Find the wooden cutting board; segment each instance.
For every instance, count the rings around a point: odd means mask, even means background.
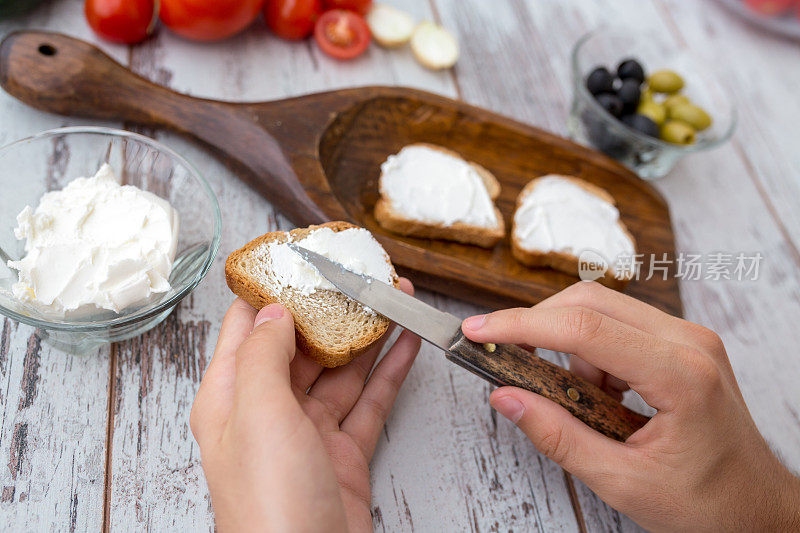
[[[278,101],[255,103],[231,103],[190,97],[157,85],[129,71],[92,45],[61,34],[28,31],[12,33],[0,44],[0,84],[9,93],[35,108],[62,114],[130,122],[176,130],[207,144],[229,163],[233,171],[301,227],[337,218],[370,228],[388,252],[399,271],[419,286],[493,308],[533,304],[576,282],[578,278],[548,269],[530,269],[513,260],[507,239],[493,249],[425,239],[399,237],[379,228],[371,213],[378,194],[379,164],[408,143],[425,142],[445,146],[491,170],[503,186],[498,202],[509,229],[518,192],[533,178],[550,173],[574,175],[604,188],[616,198],[622,218],[636,240],[639,253],[674,258],[674,239],[667,203],[653,187],[616,162],[599,153],[539,129],[455,100],[412,89],[392,87],[366,87],[315,94]],[[661,274],[629,283],[626,292],[673,314],[683,314],[678,285],[672,265],[665,280]],[[242,243],[256,235],[241,235]]]

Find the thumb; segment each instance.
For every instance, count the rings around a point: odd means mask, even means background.
[[[490,399],[491,406],[519,427],[539,451],[593,488],[596,483],[624,470],[628,450],[626,446],[595,431],[584,424],[561,406],[534,393],[515,387],[502,387],[492,392]]]
[[[279,304],[270,304],[260,310],[255,318],[253,330],[236,351],[236,368],[235,393],[238,401],[262,403],[277,394],[285,393],[292,395],[290,381],[289,364],[294,356],[296,350],[293,318],[290,312]]]

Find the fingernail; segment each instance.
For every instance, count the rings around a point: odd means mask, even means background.
[[[255,328],[262,324],[271,320],[277,319],[282,317],[284,313],[284,308],[279,304],[269,304],[260,310],[257,315],[254,324],[254,328]]]
[[[464,325],[467,329],[474,331],[480,329],[484,325],[486,321],[487,315],[477,315],[468,318],[465,320]]]
[[[524,413],[525,408],[521,402],[510,396],[504,396],[496,399],[492,402],[492,406],[502,415],[514,423],[517,423]]]

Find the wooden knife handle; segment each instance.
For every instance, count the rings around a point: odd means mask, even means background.
[[[531,391],[559,404],[588,426],[616,440],[623,441],[648,422],[649,418],[629,409],[597,387],[557,365],[551,363],[515,345],[480,345],[460,335],[455,341],[447,354],[448,359],[498,386],[515,386]]]

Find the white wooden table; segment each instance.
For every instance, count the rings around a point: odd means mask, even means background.
[[[387,52],[375,46],[357,62],[339,63],[324,57],[312,43],[288,43],[269,36],[260,22],[243,35],[217,45],[196,45],[164,32],[134,49],[98,42],[84,22],[81,0],[60,0],[47,5],[25,18],[0,24],[0,36],[19,28],[48,28],[90,40],[141,75],[193,95],[235,100],[265,100],[354,85],[391,84],[413,86],[464,100],[563,134],[571,92],[568,67],[569,47],[586,31],[608,20],[663,34],[717,66],[740,111],[740,126],[732,142],[715,151],[686,159],[657,185],[671,205],[680,252],[761,252],[764,258],[758,282],[692,281],[681,285],[686,317],[716,330],[725,341],[744,394],[759,428],[788,465],[800,470],[800,208],[800,43],[769,36],[737,19],[714,2],[635,0],[594,2],[555,0],[390,0],[421,18],[435,18],[459,35],[463,55],[454,72],[432,73],[416,65],[408,50]],[[143,337],[82,356],[67,355],[38,343],[31,328],[4,319],[0,323],[0,530],[212,530],[212,511],[188,417],[193,397],[212,353],[223,312],[233,298],[223,282],[223,263],[228,253],[252,237],[290,224],[206,152],[171,133],[144,131],[168,143],[196,164],[211,182],[224,212],[221,250],[208,277],[165,323]],[[632,530],[637,527],[533,449],[520,432],[488,408],[489,385],[451,364],[429,346],[424,346],[387,425],[372,466],[374,527],[384,531],[529,530]],[[4,93],[0,95],[0,145],[48,128],[85,123],[28,109]],[[480,309],[439,295],[423,294],[424,299],[463,317]]]

